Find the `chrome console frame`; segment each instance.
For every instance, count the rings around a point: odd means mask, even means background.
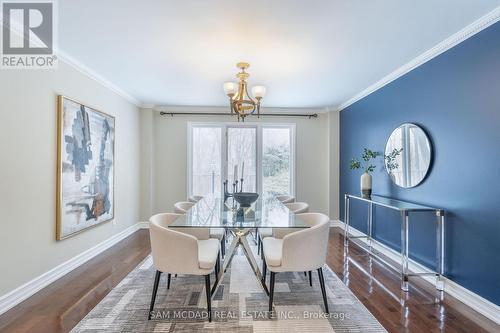
[[[407,292],[409,289],[409,276],[436,275],[436,289],[440,291],[444,291],[444,283],[443,279],[444,271],[445,247],[445,214],[444,209],[425,206],[378,196],[372,196],[369,198],[346,194],[344,205],[344,245],[345,251],[348,251],[349,239],[366,238],[369,255],[380,258],[377,252],[374,251],[372,243],[373,239],[373,206],[379,206],[399,211],[401,216],[401,269],[390,265],[392,268],[399,271],[401,275],[401,290]],[[410,213],[415,212],[426,212],[435,212],[436,220],[436,270],[432,272],[421,272],[409,273],[409,235]],[[368,203],[367,224],[367,234],[364,236],[350,236],[349,232],[350,220],[350,200],[359,200]]]

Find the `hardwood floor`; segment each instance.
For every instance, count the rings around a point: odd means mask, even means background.
[[[327,263],[359,299],[389,332],[442,332],[500,332],[500,326],[448,295],[441,296],[444,300],[440,301],[440,293],[431,284],[420,278],[410,278],[410,291],[406,293],[400,290],[400,275],[381,261],[374,259],[361,247],[350,241],[348,253],[344,259],[344,240],[343,231],[339,228],[331,228]]]
[[[149,230],[139,230],[122,241],[50,285],[7,312],[0,316],[0,332],[34,332],[47,333],[68,332],[96,305],[132,270],[150,253]]]
[[[500,332],[500,326],[487,319],[447,294],[441,302],[433,286],[421,279],[411,279],[410,290],[406,295],[399,288],[399,274],[375,259],[371,259],[361,247],[351,243],[347,257],[344,258],[343,236],[340,229],[334,227],[330,232],[329,250],[327,263],[389,332]],[[49,286],[4,314],[0,316],[0,332],[68,332],[111,290],[150,253],[149,235],[147,230],[140,230],[121,242]]]

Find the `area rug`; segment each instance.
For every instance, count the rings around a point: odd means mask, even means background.
[[[150,255],[122,281],[74,328],[72,332],[253,332],[276,332],[280,333],[305,332],[386,332],[382,326],[326,264],[323,269],[330,312],[327,316],[323,311],[323,301],[317,273],[313,272],[313,286],[309,286],[309,279],[303,272],[293,273],[280,273],[276,275],[273,317],[268,312],[268,297],[263,291],[243,253],[237,252],[212,300],[212,323],[207,322],[206,297],[204,286],[204,278],[200,276],[172,276],[170,289],[167,291],[166,274],[162,274],[155,306],[155,319],[147,321],[155,270]]]

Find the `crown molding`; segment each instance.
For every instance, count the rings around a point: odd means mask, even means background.
[[[138,107],[142,107],[140,101],[135,98],[131,95],[119,87],[112,83],[102,76],[93,70],[69,55],[65,52],[59,49],[56,52],[59,61],[61,61],[69,65],[73,68],[77,70],[81,73],[92,79],[103,86],[107,88],[128,101]]]
[[[94,71],[62,50],[57,48],[54,53],[57,55],[57,60],[63,62],[72,67],[81,73],[97,82],[98,83],[112,91],[116,94],[124,98],[131,103],[140,108],[141,103],[134,97],[116,85],[112,83]],[[19,26],[14,25],[14,26],[10,31],[19,36],[24,37],[22,30]],[[0,17],[0,23],[2,22]]]
[[[77,70],[81,73],[92,79],[103,86],[114,92],[131,103],[140,108],[141,103],[135,98],[131,95],[125,91],[109,81],[90,68],[69,55],[61,49],[56,49],[54,53],[57,55],[57,59],[69,65],[73,68]],[[24,38],[22,31],[18,26],[14,26],[10,31]],[[1,23],[1,17],[0,20]]]
[[[141,104],[140,108],[143,109],[154,109],[155,107],[155,105],[154,104],[144,103],[142,104]]]
[[[378,90],[390,83],[448,50],[497,22],[500,20],[500,6],[489,13],[444,40],[432,48],[423,53],[397,69],[362,91],[352,97],[335,108],[336,110],[340,111]]]
[[[229,105],[227,106],[161,106],[157,105],[150,108],[154,111],[161,112],[191,112],[210,113],[214,112],[227,113],[230,115]],[[275,107],[261,107],[261,113],[274,114],[307,113],[327,113],[329,109],[325,108],[297,108]],[[149,108],[148,106],[143,108]]]

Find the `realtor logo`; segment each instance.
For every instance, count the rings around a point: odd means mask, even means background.
[[[54,11],[55,3],[52,1],[32,2],[10,1],[2,1],[2,51],[1,68],[44,68],[55,68],[57,58],[54,54],[55,18]]]

